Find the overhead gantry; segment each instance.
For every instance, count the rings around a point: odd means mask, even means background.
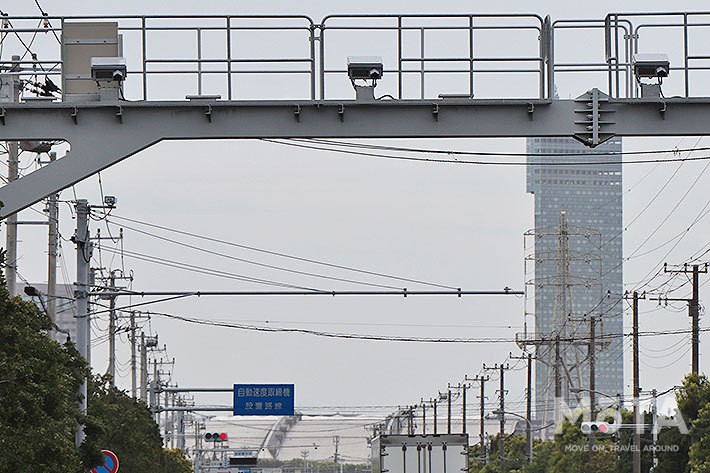
[[[592,148],[614,136],[683,136],[707,134],[710,122],[710,85],[694,78],[709,69],[710,53],[695,52],[692,32],[709,27],[701,13],[656,15],[611,14],[602,20],[553,20],[535,15],[415,15],[331,16],[317,23],[306,17],[253,17],[239,16],[90,18],[86,17],[6,17],[1,31],[9,38],[35,34],[46,39],[37,43],[42,52],[0,63],[3,86],[22,83],[24,91],[16,101],[10,93],[0,105],[0,141],[67,141],[72,148],[65,156],[0,188],[0,217],[11,215],[162,140],[293,138],[433,138],[574,137]],[[671,28],[681,32],[681,56],[669,58],[655,78],[646,61],[640,73],[634,56],[648,44],[655,45],[654,30]],[[352,49],[370,51],[384,49],[381,83],[357,84],[344,65]],[[128,66],[111,74],[110,61],[90,62],[93,55],[80,51],[85,63],[77,65],[72,52],[97,46],[96,57],[110,58],[121,50]],[[554,92],[556,83],[571,84],[588,83],[591,88],[576,99],[559,100]],[[195,38],[195,45],[176,58],[172,49],[155,46],[186,33]],[[577,30],[597,34],[600,44],[577,44],[561,38]],[[515,54],[495,53],[501,44],[490,35],[502,35],[522,51]],[[604,60],[576,60],[575,51],[597,48]],[[255,49],[264,51],[259,58],[246,48],[254,34],[262,38]],[[62,84],[63,94],[42,88],[48,78]],[[361,38],[376,37],[384,32],[393,43],[373,44]],[[352,86],[371,89],[354,100]],[[171,77],[190,77],[189,86],[183,87]],[[107,32],[110,39],[93,37],[85,32]],[[269,100],[269,96],[291,96],[282,100]],[[303,43],[287,40],[294,33]],[[109,68],[105,76],[96,64]],[[38,99],[30,89],[48,97]],[[206,40],[220,34],[218,43]]]

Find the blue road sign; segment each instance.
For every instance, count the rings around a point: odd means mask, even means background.
[[[235,384],[233,394],[234,398],[233,407],[233,415],[238,416],[266,416],[270,415],[287,416],[294,416],[294,384]]]
[[[112,452],[108,450],[102,450],[102,453],[104,456],[102,465],[91,468],[91,473],[117,473],[119,469],[119,462],[117,456]]]

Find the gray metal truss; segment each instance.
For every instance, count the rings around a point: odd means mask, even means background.
[[[162,140],[247,139],[270,138],[384,138],[518,137],[545,136],[575,137],[593,146],[612,136],[706,136],[710,127],[710,98],[632,99],[611,99],[600,93],[589,93],[575,100],[481,100],[461,99],[384,101],[367,103],[351,101],[248,101],[137,102],[33,103],[4,104],[0,109],[0,141],[43,139],[65,140],[71,144],[70,153],[36,171],[0,188],[0,219],[13,214]],[[589,118],[594,105],[589,98],[603,96],[604,121]]]

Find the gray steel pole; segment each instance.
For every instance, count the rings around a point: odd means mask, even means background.
[[[48,197],[48,274],[47,297],[47,311],[50,318],[54,324],[56,324],[57,288],[56,290],[57,276],[58,231],[59,210],[58,201],[59,194],[53,193]],[[50,162],[56,160],[56,152],[50,152],[49,155]]]
[[[76,202],[77,226],[75,236],[75,241],[77,253],[77,277],[75,295],[77,314],[77,348],[81,356],[88,362],[89,358],[90,342],[88,293],[89,263],[91,258],[92,248],[89,238],[89,230],[88,226],[89,208],[88,201],[83,199]],[[84,379],[80,388],[80,407],[82,414],[87,412],[87,380]],[[83,425],[79,425],[75,440],[77,445],[81,444],[85,437]]]

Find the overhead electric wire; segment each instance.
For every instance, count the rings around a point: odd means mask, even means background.
[[[219,270],[158,257],[135,252],[124,249],[122,252],[125,256],[140,260],[183,270],[218,277],[271,286],[302,290],[316,292],[324,292],[323,290],[291,284],[265,279],[257,278]],[[112,249],[105,248],[104,251],[111,253]]]
[[[300,142],[288,141],[281,141],[274,139],[260,139],[263,141],[280,145],[313,150],[326,151],[358,156],[362,156],[385,159],[420,162],[427,163],[444,163],[468,165],[513,166],[528,166],[528,162],[518,161],[484,161],[418,157],[395,155],[381,154],[332,148],[306,144]],[[661,159],[649,159],[627,160],[620,163],[617,161],[587,161],[551,162],[537,163],[536,166],[573,166],[588,165],[592,164],[597,165],[617,165],[663,163],[681,162],[702,161],[710,160],[710,156],[698,156],[696,157],[685,157]],[[510,154],[505,153],[500,156],[510,156]],[[565,157],[569,157],[569,154],[558,156]],[[667,153],[667,149],[660,152]],[[601,153],[592,153],[598,155]]]
[[[271,255],[338,269],[376,276],[396,280],[449,289],[458,289],[454,286],[435,283],[411,278],[402,277],[380,272],[371,271],[353,267],[293,255],[228,241],[220,239],[168,227],[113,214],[111,218],[123,220],[159,229],[166,231],[204,240],[253,251]]]
[[[580,156],[611,156],[632,155],[665,154],[671,153],[676,154],[689,151],[710,151],[710,147],[693,148],[682,148],[632,151],[600,151],[553,153],[501,152],[469,151],[449,150],[418,148],[381,145],[369,143],[355,143],[329,139],[313,138],[294,138],[289,141],[309,142],[334,146],[393,151],[432,154],[458,155],[481,156],[499,156],[506,157],[510,156],[521,157],[559,157]]]
[[[402,289],[399,287],[386,285],[351,279],[332,276],[278,266],[238,257],[200,247],[168,238],[122,224],[122,227],[166,242],[223,258],[285,272],[323,279],[360,285],[391,289]]]
[[[692,183],[671,210],[666,216],[637,248],[631,254],[627,259],[633,257],[635,253],[649,241],[660,229],[674,213],[687,197],[703,175],[710,166],[710,162],[708,162],[702,170],[697,176]],[[670,252],[665,255],[668,256]]]
[[[381,335],[328,332],[299,328],[277,327],[268,327],[202,319],[164,312],[146,311],[145,315],[154,315],[193,324],[260,332],[305,334],[329,338],[361,340],[371,341],[408,342],[433,343],[478,343],[482,344],[499,343],[518,343],[518,339],[501,337],[495,338],[466,338],[424,337],[405,337]],[[692,333],[692,329],[679,329],[675,330],[638,332],[640,337],[649,337]],[[595,339],[598,341],[629,338],[632,334],[628,333],[610,333],[596,335]],[[572,338],[559,338],[564,342],[575,342],[592,340],[587,336],[581,336]],[[700,332],[710,332],[710,328],[701,328]],[[540,342],[546,341],[541,339]]]

